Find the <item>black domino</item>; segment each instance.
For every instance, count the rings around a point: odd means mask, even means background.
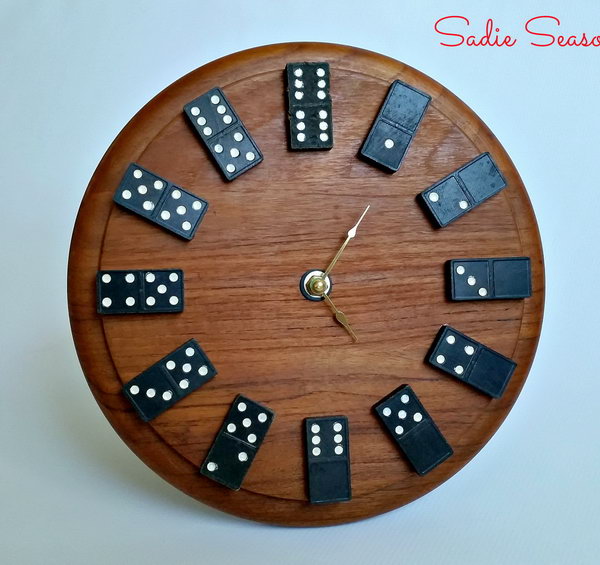
[[[501,397],[516,367],[515,362],[449,326],[445,324],[440,330],[433,344],[428,357],[428,362],[435,367],[454,377],[495,398]]]
[[[483,153],[471,161],[422,192],[418,197],[430,215],[436,227],[444,227],[461,217],[499,192],[506,186],[505,180],[489,153]]]
[[[145,421],[149,421],[155,418],[210,380],[218,373],[195,339],[191,339],[154,364],[124,385],[123,392],[132,404],[141,419]]]
[[[329,416],[327,417],[309,418],[305,419],[305,439],[308,485],[308,496],[311,503],[321,503],[338,502],[351,500],[351,481],[348,419],[343,416]]]
[[[360,153],[365,158],[389,172],[396,172],[399,168],[417,131],[431,99],[430,96],[396,79],[392,84],[375,120],[361,148]]]
[[[184,305],[184,294],[183,271],[179,269],[166,270],[162,269],[153,270],[112,270],[98,271],[96,279],[97,295],[97,312],[101,314],[132,314],[155,313],[175,313],[183,311]]]
[[[184,112],[224,176],[225,180],[231,181],[258,164],[263,160],[262,153],[221,89],[215,87],[184,106]]]
[[[201,474],[233,490],[239,490],[248,471],[259,449],[262,444],[275,416],[274,412],[268,408],[242,395],[237,395],[215,439],[213,444],[200,469]]]
[[[450,298],[455,301],[476,300],[511,299],[519,299],[531,297],[531,278],[530,259],[526,257],[504,257],[497,258],[453,259],[447,262],[447,273]]]
[[[454,452],[429,414],[424,407],[415,393],[409,385],[404,385],[377,403],[373,408],[397,445],[420,476],[429,472],[450,457]]]
[[[135,163],[130,164],[113,197],[114,202],[124,208],[137,214],[142,217],[187,240],[192,239],[208,207],[208,202],[142,167]]]
[[[333,146],[333,134],[332,103],[330,95],[330,75],[329,64],[324,62],[298,62],[286,64],[286,69],[288,104],[289,138],[289,145],[291,150],[330,150]]]

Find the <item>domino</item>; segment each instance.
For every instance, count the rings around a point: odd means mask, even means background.
[[[392,173],[398,170],[416,133],[432,97],[396,79],[391,85],[377,116],[359,152],[363,157],[387,171]]]
[[[217,435],[213,444],[200,469],[201,474],[233,490],[239,490],[248,471],[273,421],[275,414],[272,410],[240,394],[235,399]]]
[[[226,180],[231,181],[258,164],[263,160],[263,156],[257,145],[220,88],[215,87],[184,106],[184,112]]]
[[[215,368],[197,342],[191,339],[154,364],[124,385],[123,392],[131,403],[141,419],[146,422],[155,418],[213,378],[217,373]]]
[[[419,197],[437,227],[445,227],[484,202],[502,190],[506,185],[505,180],[489,153],[483,153],[465,165],[422,192]]]
[[[377,403],[373,408],[397,445],[419,475],[425,475],[447,459],[454,453],[452,449],[415,393],[409,385],[404,385]]]
[[[184,294],[183,271],[178,269],[170,270],[114,270],[98,271],[96,278],[97,296],[97,313],[102,314],[132,314],[155,313],[173,313],[182,312],[184,307]]]
[[[517,365],[514,361],[487,347],[447,325],[441,327],[428,356],[428,362],[435,367],[454,377],[495,398],[501,397]]]
[[[325,62],[297,62],[286,64],[287,92],[288,96],[289,146],[291,150],[330,150],[333,146],[333,134],[332,103],[330,95],[330,75],[329,64]]]
[[[447,262],[447,273],[450,297],[453,301],[478,300],[509,299],[518,299],[531,297],[531,280],[530,259],[526,257],[505,257],[503,258],[453,259]]]
[[[160,177],[135,163],[130,164],[115,193],[113,199],[116,204],[142,217],[187,240],[192,239],[208,208],[208,202]]]
[[[351,500],[351,479],[349,445],[349,430],[347,417],[342,416],[328,416],[330,417],[305,418],[305,438],[308,484],[308,495],[310,503],[325,503],[346,501]]]

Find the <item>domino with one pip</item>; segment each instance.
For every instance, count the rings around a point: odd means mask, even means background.
[[[192,239],[208,207],[208,202],[160,177],[135,163],[131,163],[121,181],[113,197],[114,202],[123,207],[187,240]]]
[[[191,339],[164,357],[124,385],[123,392],[129,400],[142,420],[147,421],[152,420],[210,380],[218,373],[195,339]]]
[[[175,313],[183,311],[184,301],[183,271],[178,269],[162,270],[116,270],[98,271],[96,279],[97,291],[97,311],[101,314],[112,314]]]
[[[346,501],[351,499],[351,482],[348,419],[343,416],[327,416],[329,417],[305,418],[305,438],[307,466],[309,499],[311,503],[324,503]]]
[[[431,99],[430,96],[396,79],[392,84],[369,133],[366,138],[360,150],[361,155],[389,172],[396,172],[399,168],[417,131]]]
[[[433,420],[409,385],[404,385],[377,403],[373,408],[397,445],[407,458],[417,473],[423,475],[429,472],[452,455],[453,451]]]
[[[505,188],[506,182],[489,153],[483,153],[471,161],[422,192],[419,197],[437,227],[445,227],[484,202]]]
[[[330,75],[329,64],[324,62],[298,62],[286,64],[288,104],[289,136],[289,145],[292,150],[330,150],[333,146],[333,134],[332,103],[330,95]]]
[[[497,398],[501,397],[517,365],[514,361],[489,348],[445,324],[440,330],[433,344],[428,357],[428,362],[435,367],[487,394],[492,397]]]
[[[499,258],[453,259],[447,262],[447,273],[451,300],[459,301],[474,300],[511,299],[527,298],[531,296],[531,282],[530,259],[526,257],[505,257]]]
[[[240,394],[235,399],[200,469],[201,474],[233,490],[239,490],[248,471],[259,449],[263,442],[275,416],[274,412],[268,408]]]
[[[258,164],[263,160],[262,153],[221,89],[215,87],[184,106],[184,112],[188,118],[226,180],[231,181]]]

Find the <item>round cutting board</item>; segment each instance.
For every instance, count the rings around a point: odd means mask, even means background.
[[[497,139],[469,107],[426,75],[388,57],[351,47],[316,43],[290,43],[257,48],[230,55],[195,70],[164,90],[132,119],[109,148],[90,181],[75,226],[69,258],[68,295],[72,331],[82,367],[93,394],[110,423],[135,454],[171,484],[204,503],[242,517],[278,524],[312,526],[349,522],[401,507],[439,486],[475,456],[501,424],[515,402],[532,363],[542,323],[544,282],[542,250],[534,213],[519,174]],[[136,162],[209,201],[210,207],[194,239],[189,243],[115,206],[111,199],[129,162]],[[196,338],[220,373],[215,378],[150,423],[141,422],[120,390],[123,384],[191,337]],[[214,86],[221,86],[264,154],[264,162],[230,183],[224,181],[186,120],[181,107]],[[292,152],[287,149],[284,67],[293,61],[326,61],[330,64],[335,143],[332,151]],[[239,492],[233,492],[197,473],[234,398],[239,392],[275,410],[276,418]],[[402,384],[411,384],[455,451],[453,456],[424,477],[414,473],[371,411],[372,405]],[[185,310],[182,314],[101,316],[96,313],[95,276],[98,269],[136,269],[183,268],[185,275]],[[305,417],[342,414],[349,418],[353,499],[348,502],[313,506],[307,502],[302,422]],[[391,176],[356,157],[392,80],[399,79],[431,95],[431,103],[400,170]],[[440,326],[445,322],[518,362],[517,369],[501,399],[492,399],[427,365],[424,360]],[[507,189],[445,229],[434,229],[414,199],[419,192],[484,151],[489,151],[507,180]],[[453,257],[530,256],[532,268],[532,298],[511,301],[451,302],[445,297],[444,262]],[[326,266],[367,203],[372,207],[333,273],[335,304],[346,312],[361,341],[354,345],[323,302],[306,301],[299,293],[298,280],[305,271]]]

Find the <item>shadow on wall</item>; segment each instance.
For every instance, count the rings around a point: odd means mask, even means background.
[[[149,469],[120,440],[100,411],[87,384],[76,355],[71,335],[68,331],[62,335],[54,334],[37,357],[39,366],[37,374],[45,374],[44,385],[39,389],[48,405],[49,416],[56,420],[56,426],[62,437],[56,441],[69,444],[71,451],[69,464],[64,467],[66,474],[77,468],[92,467],[100,477],[106,476],[106,482],[116,481],[129,490],[135,489],[144,497],[148,497],[163,505],[185,510],[191,517],[203,514],[224,523],[241,520],[207,506],[178,491]]]

